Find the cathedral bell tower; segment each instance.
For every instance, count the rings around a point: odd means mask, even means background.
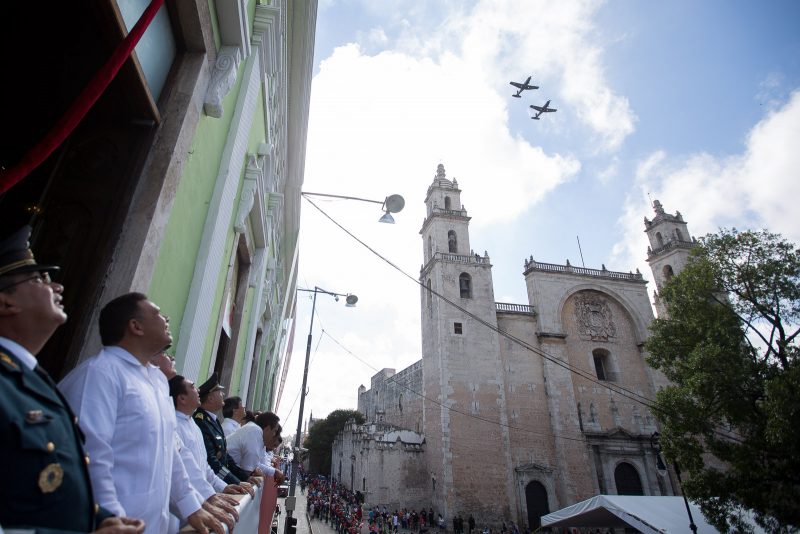
[[[650,244],[647,250],[647,261],[651,268],[656,286],[654,297],[658,316],[663,318],[667,311],[659,298],[658,292],[671,277],[683,270],[687,262],[691,248],[695,245],[695,241],[690,236],[687,225],[679,211],[672,215],[665,212],[659,200],[654,200],[653,207],[656,215],[652,221],[644,218],[645,231],[648,236]]]
[[[440,164],[426,195],[426,216],[421,229],[424,263],[420,272],[421,292],[422,355],[424,389],[423,418],[431,490],[435,508],[448,518],[465,510],[478,510],[486,503],[481,501],[482,492],[475,478],[475,451],[484,450],[489,442],[498,445],[508,442],[507,430],[501,425],[483,423],[482,420],[508,422],[504,392],[498,334],[471,317],[475,316],[492,325],[497,324],[490,259],[487,253],[479,254],[471,249],[469,237],[469,217],[462,204],[457,181],[446,179],[444,166]],[[486,487],[503,487],[505,479],[504,454],[496,454],[487,460],[481,471],[482,478],[500,477]],[[458,305],[460,309],[443,300],[428,289]]]

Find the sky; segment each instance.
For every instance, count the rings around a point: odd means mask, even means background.
[[[463,1],[319,0],[304,191],[381,200],[391,194],[402,194],[407,204],[393,225],[379,224],[380,206],[348,200],[314,199],[316,206],[385,258],[386,262],[353,239],[305,199],[301,207],[299,286],[359,296],[356,308],[323,293],[317,294],[304,418],[322,418],[335,409],[356,409],[358,388],[384,367],[400,371],[421,358],[420,289],[417,284],[424,248],[419,233],[424,217],[424,197],[440,163],[460,187],[462,202],[470,217],[470,241],[475,252],[490,254],[496,301],[527,304],[522,261],[532,256],[536,261],[640,272],[650,281],[643,218],[654,216],[650,200],[659,199],[668,213],[681,212],[695,238],[722,228],[767,229],[800,244],[800,217],[796,209],[800,190],[800,5],[797,1],[675,0],[671,2],[494,0]],[[299,292],[293,350],[285,386],[277,411],[286,429],[296,429],[312,302],[310,293]],[[510,81],[524,81],[529,75],[540,88],[513,99]],[[547,102],[558,111],[530,121],[529,105]]]

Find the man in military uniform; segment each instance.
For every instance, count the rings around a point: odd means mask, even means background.
[[[257,469],[253,472],[248,472],[240,468],[227,453],[227,444],[223,428],[216,414],[223,406],[224,400],[224,388],[220,385],[217,373],[213,373],[211,377],[199,387],[201,405],[195,412],[193,418],[201,430],[207,454],[208,463],[217,475],[229,484],[237,484],[241,482],[250,481],[258,483],[256,479],[251,480],[253,476],[261,476]]]
[[[0,243],[0,392],[0,427],[4,428],[0,442],[0,526],[6,529],[17,528],[31,529],[39,533],[91,532],[116,533],[142,533],[145,524],[140,520],[115,517],[95,504],[87,467],[89,460],[83,449],[83,436],[78,428],[74,414],[46,371],[39,366],[35,356],[55,331],[68,318],[61,303],[64,287],[50,280],[50,273],[56,271],[58,267],[37,264],[28,244],[31,228],[25,227]]]

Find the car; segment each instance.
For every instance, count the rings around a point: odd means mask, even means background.
[[[288,496],[289,486],[285,484],[282,484],[277,487],[277,493],[278,497],[286,497]]]

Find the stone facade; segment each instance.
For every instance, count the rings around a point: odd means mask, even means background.
[[[525,260],[523,273],[528,295],[528,304],[495,303],[489,253],[477,254],[470,248],[467,211],[461,203],[458,182],[448,180],[441,164],[426,196],[427,216],[422,227],[424,264],[420,273],[421,293],[422,360],[397,373],[387,368],[372,377],[370,390],[360,386],[358,408],[372,423],[344,432],[337,442],[340,466],[332,475],[354,489],[367,490],[368,503],[415,507],[419,495],[447,518],[472,513],[481,524],[497,525],[508,519],[535,529],[541,515],[599,494],[673,495],[676,490],[670,475],[658,476],[650,437],[657,427],[646,403],[667,380],[646,364],[644,346],[653,313],[642,274],[618,272]],[[692,241],[681,215],[667,215],[656,200],[656,218],[645,223],[652,244],[648,255],[658,285],[685,265]],[[372,424],[423,432],[422,454],[407,454],[389,468],[362,452],[370,449],[367,429]],[[390,471],[394,483],[386,493],[376,477],[400,465],[402,472]],[[411,487],[401,483],[410,476]]]

